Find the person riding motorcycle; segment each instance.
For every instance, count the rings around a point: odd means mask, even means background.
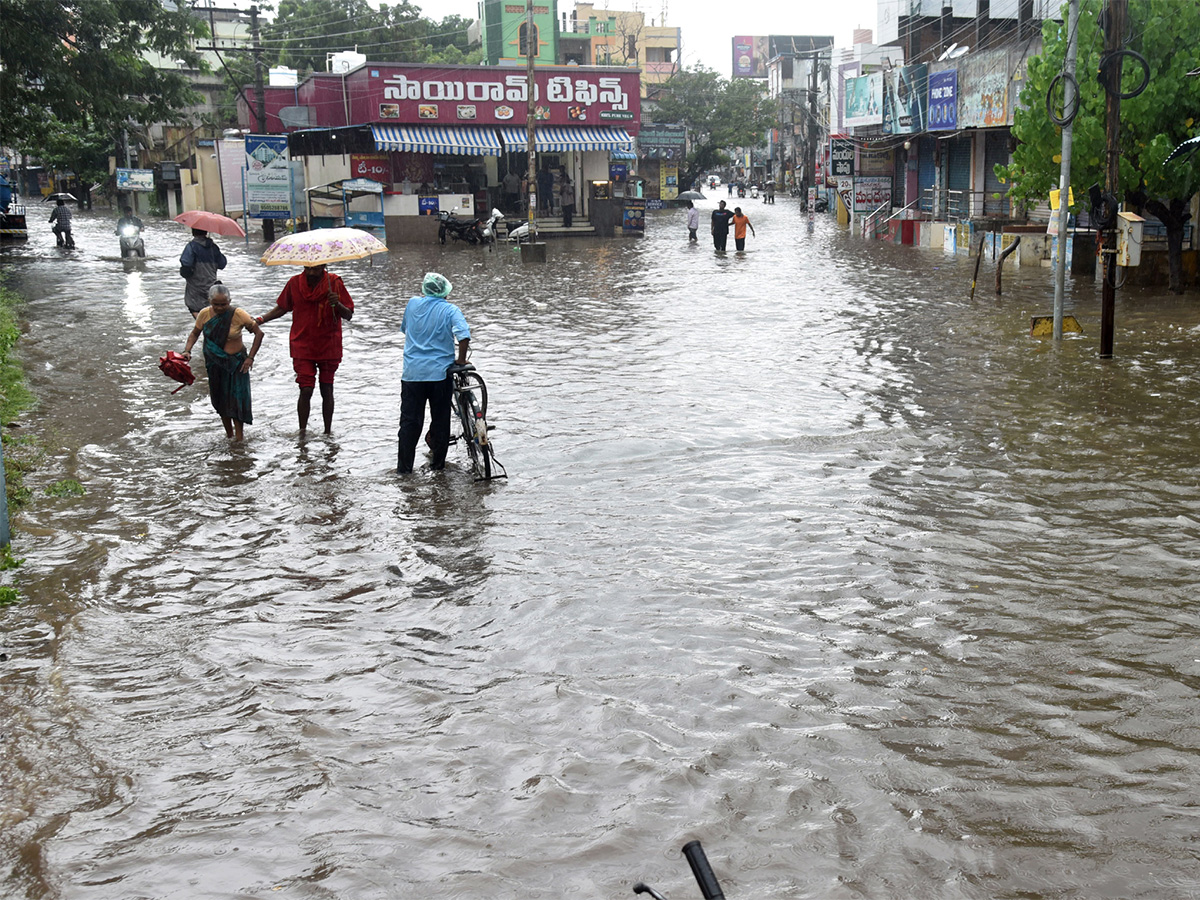
[[[137,254],[144,257],[144,244],[141,237],[141,233],[144,228],[142,220],[134,215],[131,206],[123,206],[123,215],[117,220],[115,231],[120,240],[121,256]]]
[[[142,220],[133,214],[133,208],[125,205],[122,209],[123,215],[117,220],[116,227],[116,233],[120,234],[122,227],[127,224],[135,226],[139,231],[145,229]]]

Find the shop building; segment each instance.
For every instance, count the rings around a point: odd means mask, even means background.
[[[528,73],[510,66],[428,66],[366,63],[345,73],[315,73],[294,86],[263,88],[268,133],[287,134],[290,157],[303,162],[303,180],[309,189],[364,177],[381,183],[385,235],[389,243],[433,240],[438,210],[456,208],[466,214],[496,206],[517,218],[525,213],[506,204],[501,185],[508,172],[527,173]],[[641,119],[640,77],[637,69],[542,66],[534,72],[536,170],[567,171],[574,186],[576,229],[588,233],[593,197],[610,194],[610,162],[630,156]],[[543,214],[548,223],[538,229],[554,231],[551,219],[558,211],[557,182]],[[255,120],[244,100],[239,103],[239,122],[248,127]],[[250,103],[258,103],[252,89],[246,91]],[[308,219],[308,210],[297,210],[297,216]]]

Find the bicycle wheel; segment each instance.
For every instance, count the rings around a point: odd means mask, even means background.
[[[469,391],[475,395],[480,414],[486,417],[488,402],[487,388],[481,376],[476,371],[462,372],[461,389]]]
[[[491,478],[491,459],[486,434],[486,422],[474,395],[466,392],[462,397],[460,404],[460,418],[463,424],[465,445],[476,480],[486,480]]]

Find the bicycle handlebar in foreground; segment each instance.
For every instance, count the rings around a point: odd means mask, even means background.
[[[724,895],[699,841],[691,841],[683,846],[682,851],[688,862],[705,900],[725,900]],[[633,890],[635,894],[649,893],[654,900],[667,900],[661,894],[646,884],[640,882],[634,885]]]

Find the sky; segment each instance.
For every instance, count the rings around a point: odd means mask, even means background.
[[[700,63],[729,78],[732,66],[732,39],[734,35],[832,35],[837,46],[850,47],[852,31],[859,27],[876,30],[877,0],[790,0],[774,3],[757,0],[636,0],[610,0],[612,9],[639,9],[657,24],[662,25],[662,8],[667,7],[666,26],[681,28],[682,64],[688,68]],[[476,19],[478,8],[477,0],[412,0],[426,18],[439,20],[451,14]],[[574,8],[573,0],[558,0],[559,15]],[[593,0],[598,9],[606,7],[605,0]]]

